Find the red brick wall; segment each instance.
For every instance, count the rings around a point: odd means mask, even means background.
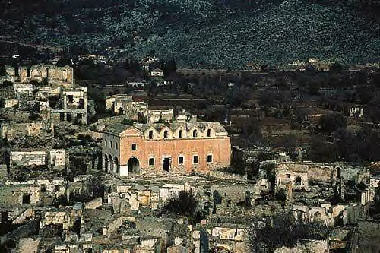
[[[139,160],[140,166],[144,171],[154,170],[158,172],[163,170],[163,157],[172,157],[171,167],[171,171],[180,172],[191,172],[193,168],[196,171],[202,171],[206,172],[212,168],[230,166],[230,156],[231,152],[230,137],[212,138],[187,139],[147,140],[139,136],[130,136],[126,137],[122,137],[120,141],[120,165],[127,165],[129,158],[135,157]],[[184,155],[184,166],[178,166],[178,160],[179,155]],[[197,154],[199,159],[198,165],[193,166],[193,155]],[[213,157],[213,163],[206,163],[206,156],[211,153]],[[155,162],[154,167],[149,166],[149,158],[154,156]],[[132,151],[132,143],[137,144],[137,151]]]

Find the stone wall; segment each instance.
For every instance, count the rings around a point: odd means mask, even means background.
[[[40,187],[31,185],[9,185],[5,186],[2,186],[0,190],[0,206],[4,207],[8,207],[26,205],[37,205],[41,200],[41,194]]]
[[[206,228],[200,229],[195,229],[192,231],[192,235],[195,251],[196,252],[207,252],[212,249],[217,249],[222,252],[229,252],[244,253],[250,251],[246,228],[243,226],[235,224],[208,224]],[[208,245],[208,248],[205,246]]]
[[[161,121],[168,121],[173,120],[174,116],[174,110],[172,109],[158,109],[154,110],[150,109],[148,110],[147,121],[149,123],[153,123]]]
[[[115,212],[119,212],[121,213],[126,212],[130,210],[135,211],[139,210],[141,208],[148,208],[152,210],[157,210],[159,206],[162,206],[167,200],[171,198],[178,197],[180,191],[190,191],[190,186],[183,184],[165,184],[159,187],[158,186],[140,185],[117,185],[115,190],[108,194],[108,203],[111,204]]]
[[[42,220],[41,219],[40,227],[42,228],[48,225],[53,224],[62,225],[63,229],[68,229],[70,225],[70,216],[67,212],[63,211],[49,211],[47,212],[46,212]]]
[[[275,250],[274,253],[298,253],[307,252],[320,253],[324,253],[329,252],[329,248],[328,241],[322,240],[306,240],[299,243],[294,247],[293,248],[287,247],[282,247]]]
[[[61,95],[62,103],[62,107],[60,108],[51,109],[50,113],[51,115],[51,120],[54,122],[62,122],[60,121],[72,122],[80,124],[87,124],[88,116],[88,108],[87,87],[81,87],[74,89],[67,89],[63,91]]]
[[[73,68],[68,66],[62,67],[58,67],[54,65],[36,65],[29,67],[19,67],[18,71],[19,77],[20,82],[24,83],[29,82],[33,80],[41,82],[45,79],[51,84],[63,84],[72,85],[74,82],[74,73]]]
[[[38,136],[44,131],[42,130],[46,130],[50,127],[46,126],[43,122],[32,122],[30,123],[6,123],[1,125],[1,137],[10,140],[26,136]]]
[[[309,182],[308,173],[306,172],[296,172],[287,170],[283,170],[279,169],[276,173],[276,190],[282,189],[286,188],[288,184],[291,184],[293,189],[298,190],[309,190]]]
[[[65,167],[66,163],[66,154],[65,150],[51,150],[49,153],[49,162],[51,166],[56,167]]]
[[[308,178],[310,182],[319,182],[330,183],[334,182],[339,178],[343,178],[346,180],[350,180],[359,181],[361,175],[367,171],[365,169],[359,166],[353,166],[349,164],[341,163],[322,163],[302,162],[298,163],[290,162],[279,163],[278,168],[279,170],[288,171],[296,173],[307,173]]]
[[[33,84],[27,83],[14,83],[13,85],[15,93],[18,95],[22,95],[22,94],[30,96],[33,95],[33,92],[35,88]]]
[[[19,100],[17,99],[5,99],[4,104],[4,108],[10,108],[17,107],[19,104]]]
[[[338,224],[344,224],[342,225],[352,224],[356,224],[360,218],[365,217],[365,213],[363,208],[357,204],[342,204],[332,205],[329,203],[324,203],[319,206],[308,206],[292,205],[292,211],[295,218],[297,220],[308,223],[317,222],[321,222],[328,226],[334,226]]]
[[[20,151],[11,151],[10,156],[10,161],[11,165],[29,166],[34,165],[40,166],[42,165],[46,165],[47,163],[47,155],[46,151],[24,151],[26,152]]]
[[[10,151],[10,162],[11,166],[17,165],[20,166],[30,166],[34,165],[38,166],[47,165],[54,167],[65,167],[66,163],[66,154],[65,150],[53,150],[47,151],[41,150],[43,151]]]

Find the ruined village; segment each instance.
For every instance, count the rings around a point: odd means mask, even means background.
[[[154,56],[120,66],[99,55],[84,55],[68,62],[56,60],[38,64],[3,65],[0,78],[0,252],[48,252],[57,253],[102,252],[106,253],[271,252],[380,252],[380,182],[378,105],[380,82],[379,66],[357,66],[347,69],[313,59],[288,65],[285,69],[252,66],[250,71],[177,69],[174,62],[162,62]],[[356,136],[365,151],[354,153],[349,145],[357,139],[348,136]],[[296,79],[307,72],[314,76],[309,79]],[[112,81],[104,83],[97,76],[109,76]],[[122,81],[117,78],[121,68],[124,72]]]

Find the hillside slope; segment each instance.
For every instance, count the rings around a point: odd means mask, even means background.
[[[251,4],[243,6],[229,3],[235,1],[199,0],[136,0],[132,1],[114,0],[82,0],[50,1],[44,0],[40,7],[35,0],[33,5],[20,9],[17,2],[5,6],[0,23],[5,29],[0,30],[0,35],[11,35],[22,40],[39,44],[56,45],[104,53],[106,48],[113,47],[108,53],[117,58],[132,56],[140,58],[151,52],[162,58],[175,58],[180,66],[197,67],[221,67],[240,68],[252,63],[286,64],[296,60],[304,60],[311,57],[351,64],[380,61],[380,28],[378,22],[362,15],[353,7],[340,4],[323,5],[322,1],[300,0],[275,0],[271,1],[251,0]]]

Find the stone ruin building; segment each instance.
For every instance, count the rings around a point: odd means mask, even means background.
[[[0,82],[9,81],[13,83],[13,90],[8,92],[3,96],[4,102],[4,108],[16,108],[22,111],[33,109],[34,113],[40,113],[43,119],[55,123],[64,121],[79,124],[87,124],[88,120],[88,108],[87,87],[78,87],[74,82],[74,70],[70,66],[60,67],[53,65],[35,65],[28,67],[23,66],[16,68],[10,66],[6,66],[6,75],[1,77]]]
[[[44,150],[30,150],[10,151],[10,165],[13,166],[33,166],[31,165],[40,166],[47,165],[52,167],[63,168],[65,167],[68,158],[65,150],[61,149],[52,149],[48,151]]]
[[[4,139],[11,140],[24,137],[27,136],[39,136],[46,135],[51,132],[52,132],[52,125],[42,121],[40,122],[16,123],[12,122],[1,123],[0,126],[0,137]]]
[[[118,94],[116,95],[107,97],[106,100],[106,109],[111,111],[116,114],[123,115],[127,115],[130,119],[134,120],[138,120],[142,118],[142,117],[146,117],[147,113],[148,107],[147,103],[133,100],[133,96],[128,95],[124,94]]]
[[[88,106],[87,93],[87,87],[79,87],[74,89],[66,90],[62,91],[61,95],[62,103],[58,108],[51,109],[50,114],[51,112],[51,118],[53,122],[59,122],[63,121],[83,124],[87,124],[88,118],[87,110]]]
[[[74,83],[74,73],[73,69],[69,66],[60,67],[53,65],[34,65],[29,67],[23,66],[18,67],[6,66],[6,76],[2,79],[8,80],[15,83],[29,83],[32,81],[42,82],[45,80],[51,85],[57,85],[72,86]]]
[[[161,121],[168,121],[174,119],[174,109],[172,108],[157,107],[153,108],[148,106],[147,102],[137,101],[134,100],[133,96],[124,94],[117,94],[106,98],[106,109],[117,115],[125,115],[131,120],[135,121],[153,123]]]

